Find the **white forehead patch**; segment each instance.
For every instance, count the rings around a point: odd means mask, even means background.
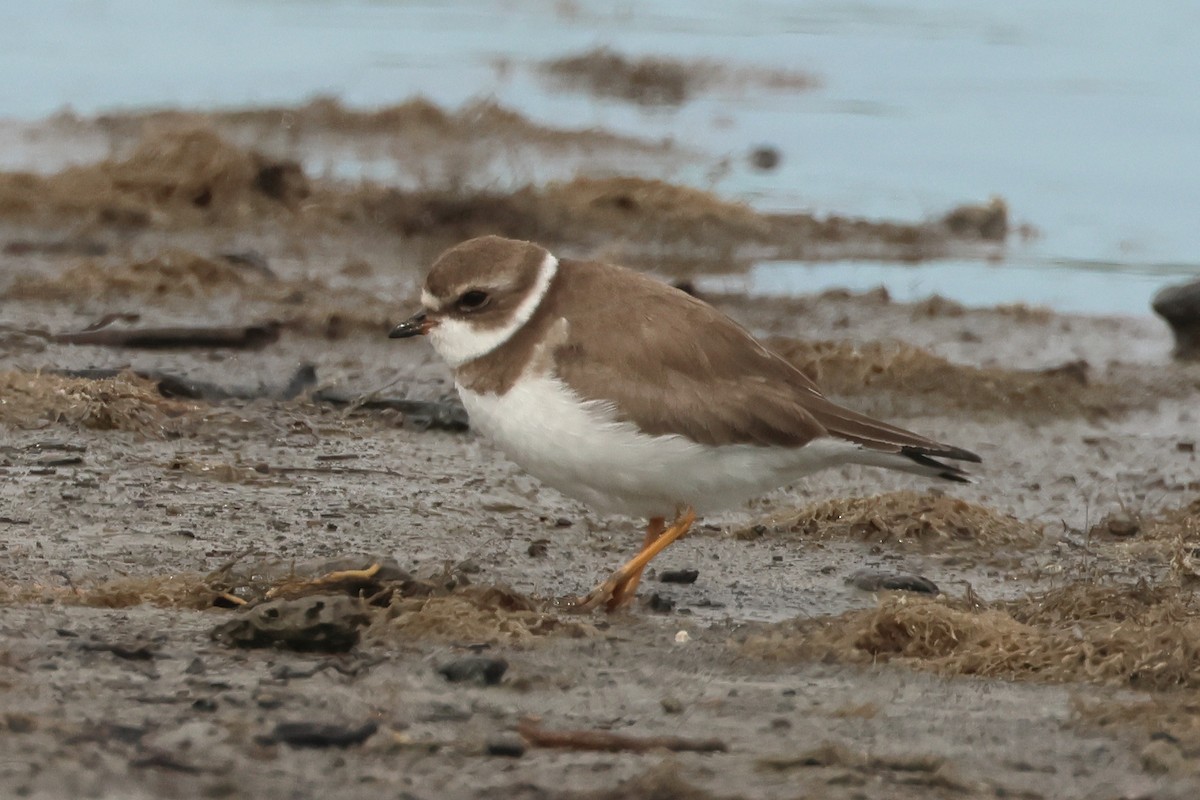
[[[528,294],[514,310],[510,319],[500,328],[478,330],[469,320],[461,320],[442,317],[428,335],[429,340],[437,353],[452,367],[457,367],[487,354],[507,341],[530,319],[545,295],[558,269],[558,260],[548,253],[540,265],[536,279]],[[436,308],[436,301],[423,292],[422,304],[429,308]]]
[[[428,290],[422,289],[420,301],[422,306],[429,311],[435,311],[438,307],[438,301]]]

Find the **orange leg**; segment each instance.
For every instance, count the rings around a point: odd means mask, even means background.
[[[617,570],[611,576],[573,604],[578,610],[592,610],[604,602],[609,612],[631,600],[642,572],[648,563],[668,546],[689,531],[696,518],[694,511],[688,507],[682,511],[671,525],[651,540],[651,532],[655,527],[653,519],[647,531],[646,544],[640,553]]]
[[[607,610],[611,612],[631,602],[642,577],[644,567],[635,571],[616,586],[606,604]],[[653,545],[666,528],[665,519],[661,517],[651,518],[648,524],[643,544],[639,554]]]

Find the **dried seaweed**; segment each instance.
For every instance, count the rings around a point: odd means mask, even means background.
[[[42,427],[48,424],[64,424],[99,430],[131,431],[155,438],[169,438],[185,431],[201,407],[191,403],[162,397],[154,383],[128,373],[100,380],[88,380],[38,372],[0,371],[0,424],[19,427]]]
[[[1087,583],[1071,585],[988,608],[950,599],[900,595],[884,595],[876,608],[784,623],[749,637],[743,646],[748,653],[774,660],[833,660],[854,663],[894,662],[947,675],[970,675],[1051,682],[1085,681],[1160,690],[1181,687],[1200,688],[1200,607],[1190,592],[1173,587],[1105,587]]]
[[[784,512],[741,529],[735,534],[742,538],[753,538],[768,532],[800,534],[809,539],[851,538],[900,546],[935,547],[942,549],[954,544],[992,549],[1000,546],[1029,547],[1042,540],[1042,526],[999,513],[989,508],[945,495],[907,491],[899,491],[867,497],[846,497],[817,502],[794,511]]]

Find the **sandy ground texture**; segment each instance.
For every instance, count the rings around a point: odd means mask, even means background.
[[[957,487],[853,468],[819,475],[703,524],[653,563],[635,609],[612,615],[568,614],[555,599],[584,591],[637,548],[638,521],[600,518],[522,474],[467,429],[446,372],[423,342],[387,340],[387,327],[409,313],[422,270],[445,243],[484,230],[538,237],[565,254],[622,257],[677,281],[738,265],[753,254],[920,257],[1003,246],[1004,204],[969,205],[938,219],[904,223],[766,214],[667,181],[677,148],[589,132],[545,131],[500,108],[450,112],[417,103],[365,115],[325,101],[296,109],[56,120],[2,135],[27,141],[40,171],[0,173],[0,795],[30,797],[665,798],[1194,797],[1200,788],[1200,470],[1197,463],[1199,366],[1172,362],[1170,333],[1154,320],[1067,316],[1019,306],[974,311],[938,298],[906,306],[878,292],[763,300],[725,294],[706,298],[762,336],[844,402],[982,454],[978,485]],[[462,130],[490,114],[487,130],[531,151],[557,147],[567,173],[501,191],[425,182],[340,181],[311,167],[337,149],[403,135],[421,138],[442,163],[465,163],[477,145]],[[569,177],[594,153],[638,155],[639,175]],[[78,164],[63,155],[106,143]]]

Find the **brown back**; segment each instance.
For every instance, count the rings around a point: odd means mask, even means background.
[[[635,271],[607,264],[564,260],[543,301],[529,322],[499,349],[459,368],[457,378],[464,386],[478,392],[505,393],[531,361],[552,364],[557,375],[583,399],[611,402],[618,419],[630,421],[652,435],[678,434],[699,443],[711,445],[748,444],[798,447],[821,435],[830,435],[890,453],[913,447],[929,454],[960,457],[964,452],[838,406],[822,396],[818,387],[794,366],[767,349],[739,325],[703,301]]]

